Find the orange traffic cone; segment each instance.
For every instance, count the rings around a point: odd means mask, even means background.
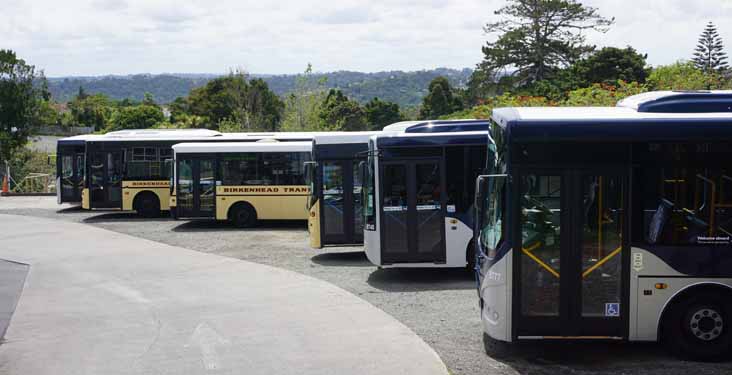
[[[6,174],[4,177],[3,175],[2,191],[2,195],[6,195],[9,194],[9,188],[8,177]]]

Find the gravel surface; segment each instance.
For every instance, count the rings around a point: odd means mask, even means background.
[[[113,212],[90,212],[55,204],[55,197],[15,197],[0,199],[0,213],[37,216],[80,222],[114,231],[199,251],[237,258],[292,270],[330,282],[359,296],[398,319],[413,330],[435,349],[454,374],[631,374],[674,375],[732,374],[732,362],[714,364],[683,362],[669,356],[657,344],[581,343],[539,343],[522,345],[519,351],[499,360],[487,356],[484,350],[474,281],[471,274],[463,270],[379,270],[370,264],[361,250],[355,247],[335,247],[316,251],[308,247],[306,224],[302,222],[286,222],[266,223],[255,229],[243,230],[233,228],[223,223],[204,221],[183,222],[166,219],[142,219],[133,214]]]

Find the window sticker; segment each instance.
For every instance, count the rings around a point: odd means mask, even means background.
[[[448,205],[447,207],[447,211],[448,213],[452,213],[456,212],[456,206],[454,205]]]
[[[605,316],[608,317],[619,317],[620,315],[620,304],[618,303],[606,303],[605,306]]]
[[[417,205],[416,209],[418,210],[416,211],[432,210],[436,210],[440,208],[440,206],[438,205]]]

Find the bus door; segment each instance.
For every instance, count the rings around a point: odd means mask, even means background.
[[[351,244],[363,242],[363,226],[361,216],[361,184],[357,173],[358,161],[348,160],[331,160],[322,162],[322,190],[323,203],[321,213],[321,220],[323,228],[323,244]]]
[[[446,258],[445,247],[445,209],[446,195],[444,191],[444,174],[440,159],[425,159],[395,162],[391,161],[384,162],[380,179],[382,183],[381,206],[382,213],[381,228],[381,256],[383,264],[400,263],[444,263]]]
[[[209,217],[215,217],[215,192],[216,188],[215,171],[215,159],[211,158],[187,157],[179,158],[177,169],[178,176],[176,197],[177,203],[177,215],[184,218]]]
[[[563,171],[529,171],[521,174],[517,186],[518,228],[514,242],[522,246],[515,252],[514,271],[515,295],[519,308],[514,311],[518,337],[574,337],[619,338],[627,336],[624,327],[627,320],[627,286],[625,282],[627,243],[625,234],[627,221],[627,180],[622,173],[610,172]]]
[[[122,204],[123,155],[121,151],[100,151],[90,153],[89,174],[90,208],[121,208]]]
[[[61,168],[59,180],[60,186],[59,185],[61,202],[81,202],[81,191],[83,187],[83,179],[84,157],[83,153],[72,152],[71,150],[61,150],[59,154],[61,164]]]

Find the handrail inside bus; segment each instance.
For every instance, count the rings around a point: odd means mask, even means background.
[[[710,179],[698,173],[695,177],[703,183],[710,185],[711,189],[711,196],[710,203],[709,212],[708,234],[710,237],[714,235],[714,228],[716,205],[716,183]],[[700,189],[695,189],[695,202],[694,208],[700,211],[702,207],[699,202],[700,198]],[[706,205],[707,201],[702,204]]]
[[[522,252],[528,256],[538,264],[545,269],[554,276],[558,278],[560,277],[560,274],[531,252],[539,247],[543,244],[540,242],[538,242],[528,248],[522,248]]]

